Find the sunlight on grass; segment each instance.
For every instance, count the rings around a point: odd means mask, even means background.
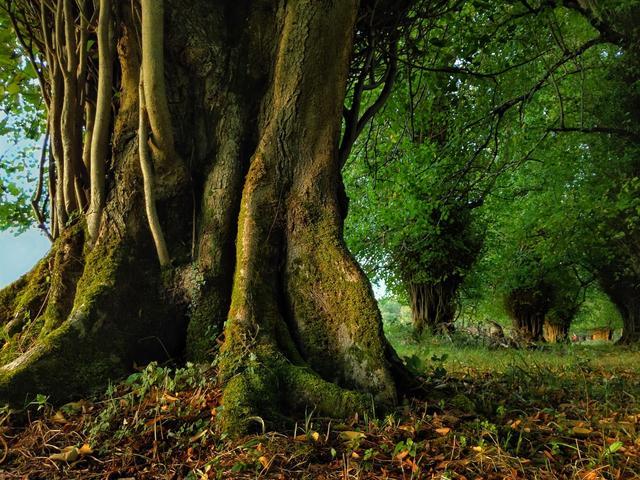
[[[543,345],[534,350],[522,349],[488,348],[482,344],[482,339],[474,340],[467,336],[455,334],[448,337],[431,337],[427,336],[417,339],[413,336],[410,324],[399,322],[394,323],[385,323],[385,333],[401,357],[417,356],[427,363],[433,363],[432,358],[446,358],[435,363],[441,364],[451,373],[466,372],[471,366],[475,371],[500,373],[516,367],[527,369],[534,367],[556,370],[570,370],[578,366],[588,364],[591,368],[607,370],[613,374],[617,371],[640,372],[640,353],[639,349],[622,348],[610,342],[587,342],[580,344]]]

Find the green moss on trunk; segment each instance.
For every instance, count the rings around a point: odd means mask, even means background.
[[[167,352],[177,352],[184,334],[184,324],[176,319],[176,311],[162,300],[159,270],[154,258],[148,258],[135,251],[129,242],[119,239],[102,243],[87,251],[84,271],[75,291],[73,308],[61,324],[48,333],[40,335],[26,351],[0,368],[0,401],[13,403],[19,406],[37,394],[46,394],[53,402],[60,402],[105,386],[110,379],[123,375],[130,371],[134,363],[143,364],[153,359],[166,358]]]
[[[0,326],[3,326],[11,320],[12,320],[17,299],[21,291],[25,288],[28,283],[29,274],[25,274],[17,280],[8,286],[0,290]]]
[[[223,412],[221,416],[221,429],[233,435],[239,435],[256,426],[262,421],[288,422],[292,419],[282,415],[284,411],[291,416],[313,411],[320,415],[343,418],[357,414],[371,413],[374,405],[372,396],[344,389],[331,382],[327,382],[309,368],[292,364],[278,350],[266,345],[255,349],[239,366],[240,370],[226,382],[223,398]]]

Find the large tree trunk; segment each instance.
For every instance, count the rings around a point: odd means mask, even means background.
[[[618,266],[617,270],[602,270],[598,272],[600,284],[603,290],[609,297],[617,308],[623,320],[623,326],[621,338],[617,340],[617,344],[628,345],[640,343],[640,291],[638,287],[639,284],[630,277],[620,273],[629,271],[631,269]]]
[[[514,328],[518,334],[528,341],[544,341],[543,332],[544,319],[550,307],[551,303],[549,288],[546,284],[541,283],[532,287],[525,287],[513,289],[505,299],[505,304],[507,311],[512,319]]]
[[[344,245],[339,195],[342,188],[338,157],[338,141],[358,2],[272,1],[229,0],[212,4],[203,0],[166,0],[165,76],[175,145],[162,145],[168,137],[155,138],[156,105],[147,101],[155,182],[149,182],[149,170],[139,170],[148,138],[137,138],[145,125],[138,92],[151,90],[147,66],[144,82],[139,78],[142,53],[136,36],[140,30],[127,2],[118,9],[118,95],[106,181],[107,199],[96,238],[86,239],[80,224],[55,242],[51,255],[55,260],[71,247],[78,262],[67,274],[64,260],[50,262],[51,286],[60,277],[58,309],[46,309],[30,348],[1,358],[5,364],[0,370],[0,400],[20,402],[33,393],[47,393],[56,401],[85,392],[130,369],[133,363],[180,352],[185,342],[189,358],[206,359],[216,350],[218,336],[225,334],[220,356],[220,378],[225,383],[223,423],[228,432],[244,431],[253,415],[271,419],[291,409],[314,405],[321,414],[342,416],[371,408],[371,396],[380,406],[395,403],[399,389],[412,383],[383,334],[380,315],[367,279]],[[150,233],[149,198],[154,198],[162,238]],[[172,263],[161,270],[155,250],[163,240]],[[19,344],[21,334],[8,343]]]
[[[637,296],[633,297],[629,296],[619,300],[616,304],[623,320],[623,325],[622,334],[616,343],[623,345],[630,345],[640,343],[640,300]]]
[[[553,343],[558,343],[567,342],[568,340],[569,322],[562,323],[555,321],[550,321],[549,319],[545,319],[543,327],[543,337],[546,342]]]
[[[455,285],[450,282],[441,282],[437,284],[420,284],[410,283],[408,289],[414,331],[418,336],[427,331],[433,334],[440,334],[452,331],[455,318],[456,308],[455,298],[457,287],[457,282]]]

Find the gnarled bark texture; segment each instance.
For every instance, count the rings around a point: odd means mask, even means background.
[[[513,321],[513,325],[518,334],[527,340],[532,341],[539,341],[544,340],[543,331],[544,319],[551,305],[551,298],[549,287],[544,284],[540,284],[533,287],[527,287],[517,288],[511,291],[505,299],[505,305],[507,310]]]
[[[440,334],[453,331],[456,311],[456,294],[460,281],[453,277],[435,284],[428,284],[424,283],[418,284],[411,283],[408,288],[414,331],[417,335],[421,335],[423,332],[427,331],[433,334]]]
[[[138,138],[141,50],[139,12],[132,12],[130,2],[117,2],[115,32],[117,39],[114,86],[118,91],[106,171],[106,201],[96,239],[86,243],[82,220],[66,230],[55,243],[48,263],[12,287],[0,310],[3,315],[29,309],[31,322],[39,324],[28,348],[7,347],[0,370],[0,400],[18,402],[39,392],[58,400],[83,393],[130,369],[133,363],[185,351],[193,359],[210,359],[223,332],[219,377],[225,383],[223,426],[235,433],[247,429],[250,416],[274,419],[291,408],[316,407],[321,414],[344,415],[397,401],[398,390],[412,382],[383,336],[380,315],[368,282],[342,241],[341,180],[338,157],[341,118],[358,7],[358,1],[320,2],[313,0],[227,0],[213,3],[202,0],[165,0],[164,71],[174,144],[169,153],[158,138]],[[143,182],[139,160],[140,142],[148,142],[152,154],[157,222],[162,229],[172,264],[161,270],[145,213]],[[33,300],[21,302],[21,292],[32,291],[31,284],[39,286]],[[167,156],[171,153],[182,167],[167,169]],[[8,339],[8,345],[19,345],[25,337],[23,332]],[[47,304],[41,314],[32,313],[42,301]]]

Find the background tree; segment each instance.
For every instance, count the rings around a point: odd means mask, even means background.
[[[638,2],[624,1],[605,5],[593,1],[589,7],[573,2],[562,2],[563,8],[545,1],[538,4],[519,2],[528,7],[521,16],[530,20],[518,27],[534,40],[527,45],[513,44],[517,56],[524,54],[537,60],[500,76],[497,99],[483,121],[499,116],[503,133],[501,155],[519,155],[525,162],[515,173],[500,180],[486,210],[491,227],[486,265],[492,262],[499,276],[504,277],[505,265],[517,258],[517,247],[535,242],[535,263],[573,265],[586,277],[598,277],[602,287],[623,312],[636,311],[634,306],[625,307],[623,302],[633,303],[634,266],[636,255],[633,251],[636,217],[633,204],[637,150],[636,96],[631,79],[636,63],[635,43],[629,40],[638,32],[628,20],[638,16]],[[633,330],[634,321],[628,319],[623,342]],[[618,293],[617,301],[612,294],[615,289]]]
[[[494,25],[487,26],[489,13],[509,17],[502,7],[478,6],[480,2],[465,2],[459,11],[441,17],[427,31],[413,30],[414,48],[423,53],[403,60],[398,76],[398,85],[381,115],[376,117],[366,135],[362,137],[346,170],[347,188],[352,198],[346,231],[349,244],[371,278],[382,283],[397,296],[407,299],[411,306],[415,331],[419,334],[426,328],[435,334],[452,329],[457,307],[458,289],[482,248],[483,226],[473,211],[480,207],[499,174],[511,166],[510,158],[504,163],[498,158],[497,129],[499,122],[492,121],[468,128],[469,119],[486,113],[492,106],[493,74],[471,74],[469,67],[493,69],[496,62],[480,57],[474,49],[487,44],[486,34]]]

